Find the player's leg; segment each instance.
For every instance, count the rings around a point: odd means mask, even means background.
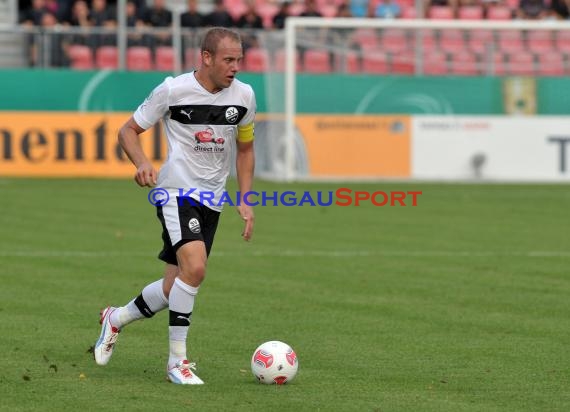
[[[208,256],[211,249],[218,222],[219,213],[200,205],[186,205],[179,206],[180,225],[177,227],[182,227],[181,239],[176,245],[176,252],[179,272],[170,292],[169,301],[169,328],[170,348],[169,359],[167,367],[167,376],[170,381],[183,384],[199,384],[203,383],[194,373],[189,370],[190,364],[187,359],[186,348],[186,342],[195,300],[200,285],[205,277]]]
[[[196,240],[182,245],[177,252],[179,264],[179,271],[170,292],[169,303],[169,356],[167,368],[167,376],[170,381],[181,384],[200,384],[204,383],[188,368],[192,366],[187,359],[187,346],[186,342],[195,300],[200,285],[205,276],[207,256],[203,241]]]
[[[94,347],[94,352],[96,363],[100,365],[106,365],[109,361],[113,353],[114,347],[120,332],[125,326],[137,320],[145,318],[150,318],[160,311],[168,307],[167,294],[164,289],[171,286],[173,281],[176,276],[178,269],[176,265],[166,264],[164,277],[146,286],[139,295],[124,306],[120,307],[108,307],[102,310],[100,319],[101,327],[101,331],[100,336]]]

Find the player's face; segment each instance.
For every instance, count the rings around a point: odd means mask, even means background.
[[[220,40],[215,54],[211,56],[212,60],[210,68],[210,79],[216,89],[219,90],[229,87],[233,81],[240,68],[243,57],[242,45],[231,38],[227,37]]]

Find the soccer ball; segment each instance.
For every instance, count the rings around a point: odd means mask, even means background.
[[[296,355],[292,348],[285,343],[278,341],[270,341],[262,344],[255,350],[251,359],[251,364],[252,372],[259,382],[266,384],[277,384],[279,385],[287,383],[293,380],[297,373],[298,367],[298,360]]]

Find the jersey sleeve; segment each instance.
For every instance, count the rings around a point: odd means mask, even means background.
[[[255,94],[251,88],[251,94],[250,101],[247,112],[238,125],[238,133],[237,140],[240,142],[249,142],[254,140],[254,120],[256,112],[256,101]]]
[[[138,108],[133,115],[134,119],[139,126],[145,129],[152,127],[156,123],[168,112],[169,108],[169,92],[170,94],[169,81],[172,78],[167,78],[152,91]]]

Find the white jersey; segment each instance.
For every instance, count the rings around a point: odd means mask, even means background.
[[[162,118],[168,145],[168,157],[159,172],[157,186],[163,188],[176,195],[181,188],[186,193],[194,189],[191,196],[199,201],[202,192],[205,198],[211,199],[210,193],[214,194],[213,204],[205,203],[210,209],[221,211],[220,198],[224,191],[227,178],[230,172],[232,156],[236,149],[237,127],[253,123],[256,110],[256,102],[253,88],[235,78],[229,87],[213,94],[201,87],[192,71],[174,78],[169,77],[156,87],[135,112],[133,117],[137,124],[147,130]]]

